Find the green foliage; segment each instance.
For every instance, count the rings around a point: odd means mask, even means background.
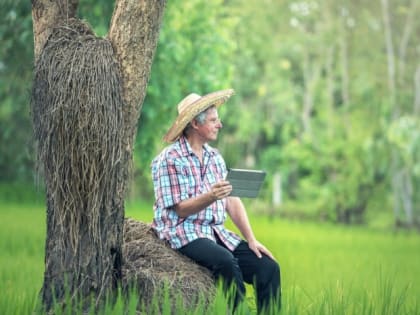
[[[374,126],[370,126],[358,112],[354,112],[347,122],[340,122],[351,124],[351,129],[345,134],[336,129],[328,136],[321,133],[312,135],[304,134],[301,139],[291,139],[279,150],[276,146],[272,146],[262,154],[261,161],[262,165],[273,172],[277,171],[282,174],[286,205],[284,207],[286,211],[290,211],[289,207],[297,211],[315,218],[329,218],[335,221],[347,223],[360,223],[365,222],[365,212],[370,198],[382,180],[380,169],[376,169],[372,166],[380,167],[380,164],[375,165],[374,156],[375,152],[372,147],[371,130]],[[384,198],[382,206],[387,206],[388,201]],[[341,118],[335,117],[338,124]],[[272,173],[268,175],[270,181]]]
[[[89,0],[79,0],[78,12],[79,16],[90,24],[97,35],[102,37],[107,35],[114,6],[114,1],[109,1],[99,0],[95,1]]]
[[[32,76],[33,54],[33,40],[30,2],[18,1],[16,2],[2,2],[0,9],[0,38],[1,42],[0,47],[0,145],[1,149],[0,158],[0,181],[21,180],[28,180],[32,179],[33,153],[31,142],[31,136],[32,130],[29,118],[29,93]]]
[[[368,206],[375,191],[393,178],[391,150],[393,146],[405,146],[398,150],[403,169],[410,165],[408,173],[416,174],[413,169],[418,165],[417,141],[418,123],[412,116],[414,89],[409,77],[413,75],[413,70],[399,82],[398,97],[401,103],[396,106],[388,101],[386,55],[380,52],[384,39],[378,4],[363,5],[351,3],[285,1],[281,3],[250,1],[245,5],[233,1],[231,5],[232,12],[240,18],[236,31],[239,36],[239,53],[235,63],[235,86],[240,96],[233,101],[241,104],[230,108],[228,125],[234,136],[230,136],[221,144],[222,152],[227,152],[229,161],[242,166],[264,168],[268,173],[268,186],[263,197],[267,202],[270,197],[272,174],[280,171],[283,181],[283,195],[286,211],[300,212],[315,218],[325,218],[348,223],[365,221]],[[401,33],[410,9],[402,3],[391,7],[395,35]],[[412,54],[413,42],[407,41],[407,59],[399,61],[415,68],[415,63]],[[418,179],[412,177],[407,185],[412,185],[414,209],[418,209],[415,192],[419,190]],[[389,212],[393,205],[384,193],[380,208]],[[409,120],[402,118],[389,124],[389,119],[400,111],[408,114]],[[238,152],[241,157],[232,158],[230,152]],[[382,60],[383,64],[371,63],[372,59]],[[393,40],[399,44],[397,35]],[[247,32],[251,28],[258,32]]]
[[[389,127],[387,135],[388,139],[395,147],[403,160],[405,165],[410,169],[410,173],[419,178],[420,178],[420,118],[412,116],[403,116],[393,122]]]
[[[230,88],[233,68],[229,61],[233,54],[235,48],[231,31],[234,24],[234,19],[227,15],[222,1],[203,1],[197,0],[187,1],[175,0],[168,2],[165,13],[146,97],[140,118],[135,151],[135,163],[140,176],[140,182],[150,178],[149,169],[151,160],[163,146],[162,138],[171,125],[177,114],[176,105],[188,94],[194,92],[202,95],[220,89]]]

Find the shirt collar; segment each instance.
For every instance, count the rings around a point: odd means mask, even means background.
[[[183,156],[188,156],[194,154],[192,149],[190,145],[185,136],[181,135],[179,139],[178,138],[178,142],[182,157]],[[207,143],[203,145],[203,154],[208,154],[212,157],[215,153],[214,149],[209,145]]]

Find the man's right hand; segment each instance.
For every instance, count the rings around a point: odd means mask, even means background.
[[[193,214],[197,213],[217,200],[219,200],[228,197],[232,190],[232,187],[228,181],[223,180],[217,183],[212,186],[210,191],[192,198],[184,200],[174,206],[176,213],[181,217],[186,217]]]
[[[229,196],[232,190],[232,186],[228,181],[224,180],[221,181],[216,183],[212,186],[210,194],[213,196],[214,201],[219,200],[225,198]]]

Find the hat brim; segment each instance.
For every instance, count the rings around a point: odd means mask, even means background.
[[[178,116],[163,138],[164,141],[169,142],[173,142],[177,140],[188,123],[192,121],[197,115],[205,110],[211,106],[216,105],[214,106],[218,107],[227,101],[234,93],[234,89],[227,89],[214,92],[207,94],[201,97],[192,103],[182,112]]]

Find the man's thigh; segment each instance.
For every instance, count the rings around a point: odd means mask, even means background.
[[[228,259],[230,260],[233,259],[233,254],[227,249],[208,239],[204,238],[199,238],[186,245],[178,250],[178,251],[201,265],[211,269],[215,266],[219,264],[221,260]]]

